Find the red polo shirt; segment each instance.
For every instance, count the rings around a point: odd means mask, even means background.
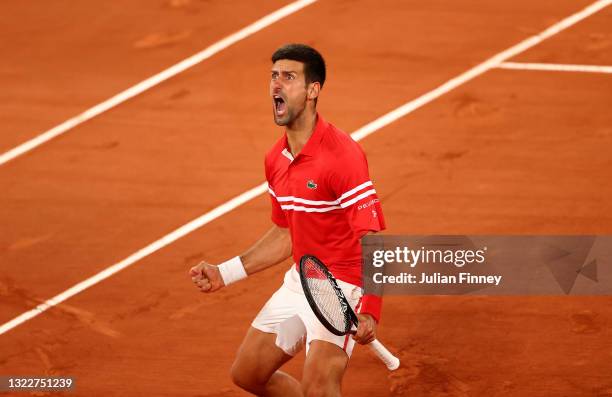
[[[313,133],[300,153],[294,159],[288,146],[286,134],[278,141],[266,155],[265,168],[272,204],[272,221],[280,227],[289,227],[293,246],[293,257],[297,265],[304,254],[316,255],[338,279],[361,287],[361,250],[360,237],[371,231],[376,232],[385,229],[385,224],[380,204],[368,172],[367,159],[360,146],[348,135],[325,121],[321,116],[317,115],[317,121]],[[380,316],[381,301],[378,296],[365,295],[362,300],[360,312],[371,314],[378,320]]]

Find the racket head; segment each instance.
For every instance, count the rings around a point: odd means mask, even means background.
[[[332,333],[339,336],[343,336],[351,332],[353,325],[357,325],[357,318],[342,290],[338,285],[337,281],[325,265],[317,258],[311,255],[304,255],[300,260],[299,269],[300,279],[305,296],[315,315],[324,326]]]

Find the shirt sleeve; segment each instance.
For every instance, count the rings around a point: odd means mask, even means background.
[[[271,164],[271,160],[267,154],[264,163],[265,174],[268,187],[268,192],[270,196],[271,202],[271,219],[273,223],[280,227],[285,228],[289,227],[287,219],[284,212],[281,207],[278,201],[271,182],[270,172]]]
[[[272,206],[271,217],[273,223],[280,227],[284,228],[288,228],[288,222],[284,212],[281,207],[272,188],[269,185],[268,190],[271,201],[271,208]]]
[[[331,175],[331,185],[333,190],[351,228],[356,235],[360,238],[369,232],[377,232],[385,229],[385,222],[381,206],[375,189],[369,176],[367,160],[364,153],[360,151],[353,158],[344,161],[346,164],[337,165]]]

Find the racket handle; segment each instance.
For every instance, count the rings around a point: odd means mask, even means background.
[[[392,371],[397,369],[400,364],[400,360],[396,357],[376,339],[369,343],[368,345],[379,359],[386,365],[388,369]]]

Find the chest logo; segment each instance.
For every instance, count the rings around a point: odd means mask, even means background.
[[[308,180],[306,185],[309,189],[313,189],[313,190],[317,188],[319,186],[312,180]]]

